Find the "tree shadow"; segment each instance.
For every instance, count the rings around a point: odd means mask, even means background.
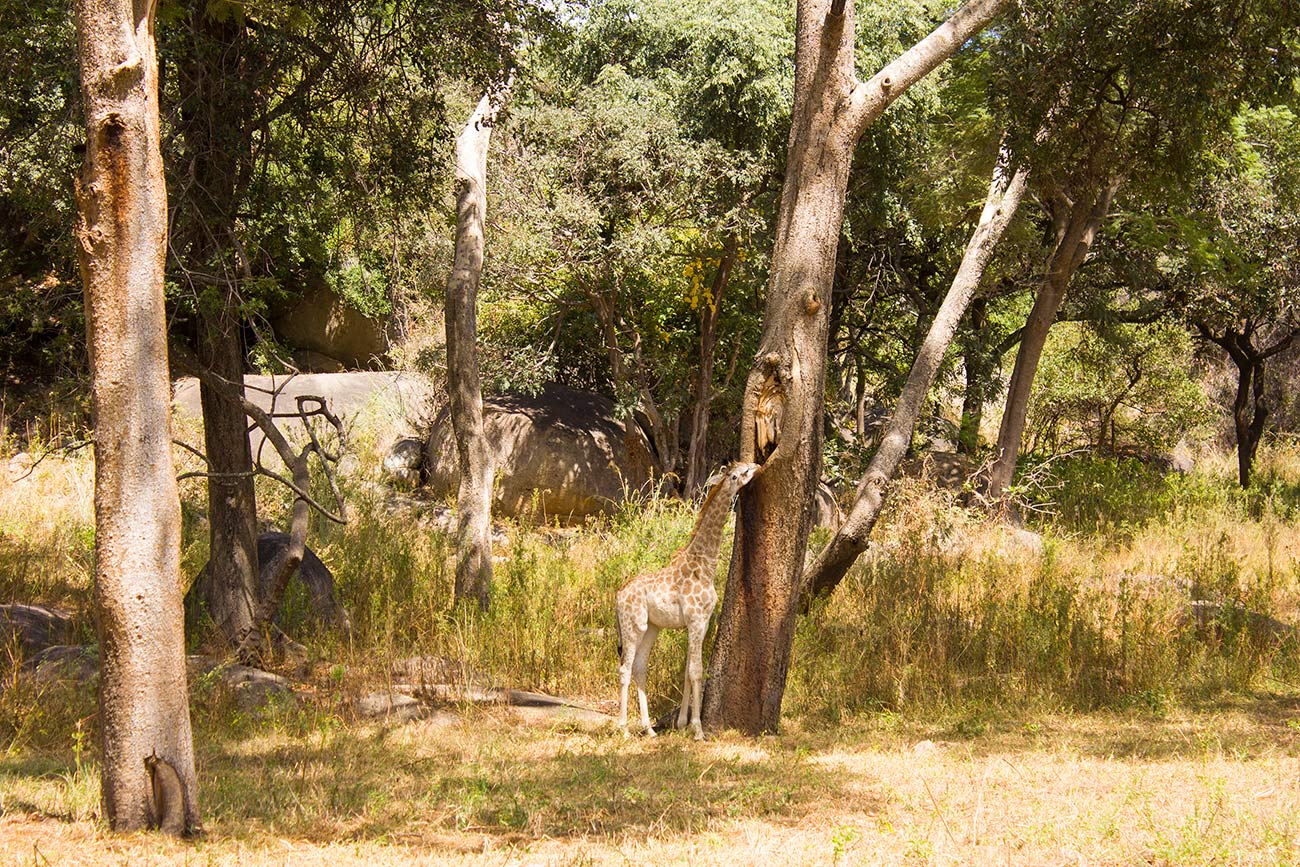
[[[209,745],[199,765],[209,830],[236,834],[251,823],[310,840],[444,838],[457,834],[490,835],[507,842],[591,837],[657,839],[701,833],[719,819],[756,818],[778,824],[792,824],[836,805],[855,812],[874,812],[881,804],[843,773],[809,761],[809,752],[787,744],[725,740],[698,744],[679,735],[626,742],[615,736],[525,732],[470,720],[449,728],[415,729],[395,737],[341,730],[323,739],[276,743],[260,750],[243,741]]]

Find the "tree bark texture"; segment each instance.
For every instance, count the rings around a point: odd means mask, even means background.
[[[990,471],[988,494],[990,500],[1004,508],[1006,491],[1012,482],[1024,432],[1033,382],[1049,331],[1062,305],[1071,279],[1083,262],[1108,212],[1121,179],[1116,177],[1098,186],[1093,194],[1058,204],[1056,244],[1049,258],[1038,294],[1022,332],[1000,428],[994,463]]]
[[[776,731],[791,653],[795,619],[802,588],[802,571],[821,459],[823,398],[830,296],[852,154],[863,131],[901,93],[949,57],[1003,7],[1007,0],[973,0],[960,7],[949,20],[867,82],[855,79],[853,5],[845,0],[800,0],[797,10],[795,103],[760,346],[744,392],[740,460],[764,466],[739,496],[736,538],[709,671],[710,681],[704,702],[704,721],[711,728],[732,727],[751,734]]]
[[[684,491],[688,497],[703,485],[708,476],[709,464],[707,451],[710,408],[714,395],[713,379],[717,341],[717,327],[722,298],[739,251],[738,239],[733,235],[727,235],[708,297],[700,311],[700,357],[692,413],[692,423],[688,448],[687,471]]]
[[[460,472],[458,495],[457,553],[455,600],[474,600],[480,609],[487,609],[492,581],[491,532],[491,499],[494,476],[492,456],[484,429],[481,385],[476,342],[476,304],[484,257],[486,202],[486,166],[492,119],[497,107],[487,94],[480,101],[456,142],[456,175],[457,227],[453,267],[448,279],[445,300],[445,318],[449,399]]]
[[[115,0],[77,0],[76,11],[87,147],[77,190],[79,259],[84,284],[94,420],[96,544],[95,594],[101,661],[102,794],[105,815],[114,831],[141,829],[176,814],[178,805],[154,803],[148,760],[165,762],[179,776],[184,823],[168,823],[168,828],[192,829],[199,823],[185,666],[180,561],[180,507],[171,453],[170,402],[163,295],[167,231],[166,195],[159,141],[158,86],[152,3]]]
[[[185,168],[180,190],[173,190],[173,208],[187,217],[179,221],[187,236],[174,238],[174,246],[183,258],[182,272],[197,303],[193,345],[199,363],[236,389],[235,397],[242,397],[245,359],[239,286],[251,265],[235,251],[236,214],[245,184],[238,157],[249,149],[251,119],[245,110],[245,27],[236,17],[198,9],[192,16],[187,49],[176,59],[175,74],[192,95],[177,114],[178,136]],[[208,473],[207,483],[210,559],[199,590],[210,617],[229,646],[234,647],[252,627],[258,591],[256,499],[246,417],[239,400],[224,399],[209,380],[199,380]]]
[[[227,644],[234,647],[253,626],[258,593],[256,501],[247,420],[242,406],[214,389],[209,381],[199,380],[208,476],[207,483],[210,553],[209,564],[200,589],[209,615]],[[245,358],[240,324],[233,305],[200,314],[196,344],[200,363],[242,395]]]
[[[998,161],[981,217],[970,239],[954,280],[922,343],[894,411],[886,427],[880,443],[858,487],[856,498],[842,525],[811,567],[807,580],[807,593],[812,596],[830,594],[867,546],[868,539],[887,497],[887,487],[905,456],[927,396],[963,316],[1006,229],[1019,206],[1027,182],[1027,170],[1021,168],[1008,179],[1004,162]]]

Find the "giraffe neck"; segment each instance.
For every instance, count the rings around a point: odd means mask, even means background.
[[[725,479],[716,484],[705,498],[694,530],[690,539],[681,552],[680,557],[683,562],[692,565],[702,564],[705,568],[705,573],[711,575],[716,568],[722,533],[731,507],[732,493]]]

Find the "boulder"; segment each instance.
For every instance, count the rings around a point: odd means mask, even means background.
[[[400,439],[387,451],[383,460],[383,472],[394,482],[403,487],[413,487],[419,484],[424,457],[425,442],[412,437],[405,437]]]
[[[296,360],[313,370],[354,369],[375,369],[391,348],[387,322],[369,317],[350,306],[327,286],[318,285],[305,293],[292,309],[272,322],[276,335],[287,344],[297,350]]]
[[[247,398],[265,410],[271,410],[271,392],[279,390],[274,406],[277,411],[296,411],[298,396],[318,396],[324,399],[329,409],[344,422],[345,428],[350,428],[362,411],[367,409],[391,417],[416,419],[426,415],[433,388],[423,375],[408,371],[374,371],[365,372],[282,375],[246,375],[244,379]],[[179,419],[202,420],[198,381],[187,376],[176,381],[173,391],[173,410]],[[282,418],[277,420],[290,438],[305,439],[306,433],[299,420]],[[277,467],[281,465],[272,448],[268,445],[260,450],[266,466]],[[250,443],[256,456],[263,440],[260,429],[255,427],[250,432]]]
[[[71,634],[72,622],[70,615],[47,607],[15,603],[0,605],[0,647],[12,641],[17,644],[25,658],[33,657],[45,648],[66,643]]]
[[[844,516],[834,492],[825,481],[820,481],[815,492],[815,509],[814,522],[816,527],[823,527],[833,532],[838,531],[844,520]]]
[[[601,395],[550,384],[538,395],[505,394],[484,399],[485,427],[497,467],[493,513],[538,522],[553,520],[572,522],[614,511],[629,493],[645,489],[661,472],[645,433],[634,421],[617,419],[613,402]],[[455,495],[459,481],[457,455],[449,413],[445,410],[435,420],[427,445],[425,467],[429,487],[436,496]]]
[[[334,577],[329,569],[311,549],[307,547],[298,570],[290,578],[291,583],[295,578],[301,581],[308,593],[313,614],[323,622],[344,631],[351,630],[350,618],[336,596]],[[288,534],[277,532],[266,532],[259,535],[257,541],[258,561],[263,571],[260,576],[261,592],[265,593],[269,588],[270,575],[265,571],[266,566],[290,543]],[[208,599],[208,569],[206,563],[193,583],[191,592],[197,592],[200,599]]]
[[[71,681],[82,684],[88,684],[95,679],[99,670],[98,650],[95,646],[65,645],[54,645],[45,648],[33,657],[28,664],[32,670],[35,682],[44,684],[59,681]]]

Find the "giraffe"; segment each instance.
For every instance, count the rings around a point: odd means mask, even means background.
[[[684,728],[689,714],[695,740],[703,737],[700,718],[703,674],[702,645],[717,598],[714,580],[723,528],[735,495],[759,469],[757,464],[736,462],[725,468],[709,482],[714,482],[703,502],[692,536],[663,569],[633,577],[616,594],[615,606],[621,658],[619,727],[626,733],[629,681],[636,680],[641,723],[649,737],[655,735],[648,713],[645,686],[649,653],[661,629],[686,628],[689,648],[681,704],[675,727]]]

